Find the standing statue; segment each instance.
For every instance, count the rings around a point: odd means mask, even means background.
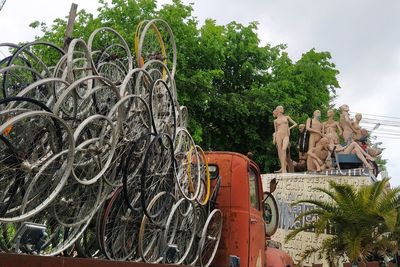
[[[286,157],[287,149],[289,144],[290,130],[298,125],[296,122],[288,116],[284,115],[284,110],[283,106],[277,106],[273,113],[274,117],[277,117],[274,121],[274,127],[275,131],[273,135],[273,143],[276,145],[281,168],[279,172],[286,173],[287,171],[287,164]],[[293,125],[289,127],[289,121]]]
[[[370,156],[375,157],[379,156],[382,152],[382,150],[370,143],[369,138],[369,134],[367,130],[363,128],[361,128],[361,138],[357,140],[356,141],[364,151],[366,151]]]
[[[308,151],[307,164],[307,171],[322,171],[326,169],[325,162],[329,154],[329,145],[330,141],[326,137],[322,137],[319,141],[316,145],[316,146],[312,148]]]
[[[362,129],[360,125],[360,122],[362,118],[362,114],[361,113],[357,113],[353,122],[352,121],[353,131],[354,129],[353,135],[353,139],[354,141],[358,141],[362,138],[363,134],[362,133]]]
[[[342,135],[343,132],[342,129],[337,121],[334,120],[334,111],[332,110],[328,110],[327,113],[327,117],[328,117],[327,121],[323,123],[323,133],[328,139],[333,140],[333,138],[340,138],[338,137]],[[339,135],[338,134],[339,131]]]
[[[323,137],[322,129],[322,125],[320,121],[321,113],[319,110],[315,110],[313,114],[313,118],[308,118],[306,122],[306,129],[309,133],[310,137],[309,138],[308,151],[309,151],[316,146],[317,142]]]
[[[341,112],[339,126],[343,129],[343,133],[342,135],[344,139],[344,140],[347,144],[351,143],[354,130],[353,128],[352,121],[350,118],[349,113],[349,106],[345,104],[339,107]]]

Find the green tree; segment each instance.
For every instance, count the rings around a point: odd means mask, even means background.
[[[326,110],[339,85],[336,78],[338,71],[332,62],[329,52],[318,52],[313,49],[303,54],[297,62],[293,62],[287,54],[285,45],[272,46],[268,44],[262,45],[257,34],[257,22],[252,22],[245,26],[234,21],[226,25],[219,25],[212,19],[206,20],[203,25],[199,26],[198,20],[193,16],[193,4],[183,4],[181,0],[175,0],[159,9],[155,0],[113,0],[109,3],[101,0],[97,18],[84,10],[79,11],[73,34],[74,37],[86,40],[93,30],[104,25],[116,29],[127,41],[129,45],[133,49],[135,27],[142,19],[161,18],[168,22],[174,33],[178,52],[177,71],[175,76],[180,104],[189,107],[189,129],[197,143],[207,150],[226,150],[244,153],[252,151],[263,172],[272,171],[278,168],[276,150],[272,143],[272,110],[278,105],[283,105],[292,118],[303,123],[314,109]],[[66,25],[66,19],[56,19],[51,27],[41,23],[32,23],[33,27],[41,27],[44,35],[38,38],[56,43],[61,46]],[[292,140],[296,140],[298,132],[294,131]]]
[[[331,266],[335,266],[339,257],[348,257],[352,263],[359,261],[365,261],[379,258],[389,253],[395,249],[395,244],[392,240],[388,238],[390,232],[394,231],[396,227],[398,214],[398,210],[400,206],[400,187],[392,189],[387,188],[389,179],[383,179],[372,184],[363,186],[357,190],[352,185],[346,184],[338,184],[332,181],[330,183],[330,190],[319,188],[315,189],[325,194],[330,198],[327,201],[310,199],[297,201],[293,205],[301,203],[306,203],[315,205],[315,209],[304,212],[295,219],[300,220],[307,216],[316,215],[318,220],[306,224],[299,228],[293,231],[285,238],[287,242],[303,231],[315,231],[317,235],[324,233],[327,229],[331,229],[333,235],[324,240],[321,246],[309,248],[303,255],[304,259],[312,253],[319,253],[320,256],[325,256]]]

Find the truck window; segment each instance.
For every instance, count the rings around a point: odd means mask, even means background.
[[[249,187],[250,193],[249,191],[250,198],[250,202],[252,207],[259,210],[260,208],[258,194],[258,187],[257,178],[256,174],[254,170],[250,168],[248,171],[249,179]]]

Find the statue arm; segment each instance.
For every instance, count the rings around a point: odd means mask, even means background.
[[[342,136],[343,132],[342,128],[341,127],[337,121],[336,124],[336,125],[339,131],[339,135]]]
[[[274,120],[274,132],[272,138],[273,136],[273,143],[275,146],[276,142],[276,133],[277,129],[275,128],[277,128],[276,124],[276,120]]]
[[[289,122],[290,121],[292,124],[291,128],[290,126],[289,129],[290,131],[291,129],[297,127],[298,124],[289,116],[286,116]]]

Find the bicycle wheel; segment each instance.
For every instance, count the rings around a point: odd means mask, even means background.
[[[137,207],[133,207],[130,203],[136,203],[136,199],[141,198],[141,182],[140,171],[142,167],[146,152],[151,141],[154,136],[151,132],[142,136],[137,140],[133,142],[127,155],[126,156],[126,160],[122,170],[123,178],[123,186],[124,194],[128,207],[136,211],[139,209],[142,210],[142,206]]]
[[[221,236],[222,230],[222,226],[223,222],[222,213],[219,209],[214,209],[210,214],[207,219],[204,227],[202,233],[201,239],[199,245],[199,261],[202,267],[206,267],[210,266],[214,258],[217,251]]]
[[[174,189],[174,171],[173,148],[173,144],[171,138],[166,134],[159,134],[150,144],[146,152],[142,169],[141,178],[141,201],[144,212],[151,220],[157,217],[170,203],[167,201],[163,202],[164,206],[162,206],[157,209],[149,210],[148,207],[151,200],[160,192],[172,193]]]
[[[175,139],[176,129],[176,117],[174,101],[170,91],[166,83],[162,80],[156,80],[153,85],[150,96],[150,101],[149,105],[153,120],[153,129],[155,133],[167,133],[171,138]]]
[[[201,163],[201,159],[194,142],[190,134],[186,129],[180,128],[177,132],[175,140],[174,149],[174,156],[176,163],[175,165],[176,181],[178,188],[183,197],[187,198],[189,200],[195,200],[198,196],[200,191],[201,181],[200,183],[201,168],[200,170]]]
[[[63,50],[54,44],[49,42],[39,41],[35,41],[23,45],[16,49],[8,61],[7,66],[16,65],[20,64],[21,57],[24,59],[23,64],[27,64],[24,62],[29,62],[30,65],[36,70],[44,75],[44,77],[52,77],[52,72],[49,70],[56,65],[59,59],[65,54]]]
[[[94,66],[91,56],[90,52],[85,42],[81,39],[73,39],[69,45],[66,60],[66,79],[70,84],[77,80],[81,78],[90,76],[98,74]],[[85,85],[86,90],[90,90],[93,85],[89,80]]]
[[[143,216],[143,218],[140,226],[138,248],[140,257],[144,262],[153,263],[157,263],[162,261],[165,248],[163,245],[163,235],[166,223],[170,209],[160,209],[160,207],[163,207],[166,200],[171,203],[175,202],[174,201],[174,197],[170,194],[166,192],[160,192],[154,196],[149,203],[148,207],[149,213],[156,214],[158,215],[152,220],[147,216]],[[160,213],[159,211],[163,211]]]
[[[95,30],[90,36],[88,42],[88,49],[92,52],[92,56],[98,73],[108,78],[117,84],[120,84],[129,70],[133,69],[133,60],[128,46],[125,40],[118,32],[111,28],[107,27],[103,27]]]
[[[177,121],[178,123],[178,127],[183,128],[187,128],[188,124],[188,110],[186,106],[180,106],[178,112],[178,117]]]
[[[39,72],[32,68],[28,66],[22,65],[13,65],[0,69],[0,85],[2,92],[3,98],[8,97],[16,96],[19,92],[32,83],[44,78]]]
[[[34,82],[23,89],[16,95],[20,97],[24,97],[36,100],[46,104],[47,107],[52,108],[56,101],[59,94],[70,85],[64,80],[57,78],[46,78],[38,81]]]
[[[196,145],[196,148],[199,153],[200,179],[200,188],[198,196],[196,200],[202,205],[206,205],[210,196],[210,174],[208,166],[208,161],[206,156],[203,150],[200,146]]]
[[[175,81],[173,76],[167,66],[163,62],[159,60],[154,59],[148,61],[144,64],[142,68],[146,70],[150,75],[151,76],[153,81],[155,81],[159,79],[163,80],[168,86],[170,89],[172,95],[176,105],[177,105],[177,93]]]
[[[110,165],[113,158],[116,147],[117,139],[117,131],[112,121],[107,117],[100,115],[93,115],[84,120],[74,132],[74,138],[76,145],[75,155],[72,173],[74,178],[80,183],[86,185],[92,184],[99,180],[105,173]]]
[[[138,46],[138,50],[137,55],[138,66],[142,67],[144,63],[150,60],[154,59],[162,61],[171,71],[172,77],[174,76],[176,67],[176,45],[172,31],[168,24],[164,21],[160,19],[153,19],[145,23],[142,29]]]
[[[99,244],[98,228],[100,227],[100,221],[102,217],[104,209],[104,203],[103,203],[91,221],[89,225],[78,240],[75,243],[75,248],[77,253],[79,257],[88,258],[103,258],[104,256]]]
[[[166,250],[163,262],[169,264],[182,264],[190,252],[195,236],[196,232],[197,220],[196,211],[194,203],[184,198],[182,198],[174,205],[166,223],[163,240]]]
[[[196,229],[193,242],[189,252],[184,262],[185,262],[186,265],[195,265],[198,263],[199,255],[198,250],[199,252],[199,245],[206,220],[207,220],[207,212],[204,206],[197,204],[195,205],[196,217]]]
[[[30,217],[46,207],[61,189],[71,171],[73,155],[74,145],[71,132],[67,125],[61,120],[51,113],[43,111],[29,111],[18,115],[7,121],[0,126],[0,132],[7,130],[7,134],[1,136],[0,140],[1,160],[0,165],[3,170],[0,175],[0,179],[4,189],[0,196],[2,211],[1,221],[20,221]],[[6,214],[5,207],[9,210],[20,209],[24,201],[28,201],[25,205],[24,211],[14,212]],[[26,132],[24,129],[30,129]],[[60,168],[63,172],[59,172]]]
[[[119,138],[117,143],[116,152],[114,155],[111,165],[104,178],[108,184],[115,187],[122,185],[122,180],[123,174],[122,169],[125,163],[129,150],[132,145],[140,145],[136,142],[143,136],[148,136],[151,130],[151,116],[147,103],[139,96],[128,95],[122,99],[113,107],[108,116],[119,127]],[[109,179],[114,177],[114,180]],[[141,140],[143,143],[145,140]]]
[[[136,95],[142,97],[148,104],[152,83],[153,85],[153,80],[150,75],[146,70],[137,68],[136,69],[130,70],[126,76],[120,87],[120,96],[132,95]]]
[[[103,182],[101,179],[97,182],[89,185],[84,185],[78,182],[72,177],[70,177],[60,193],[57,196],[49,206],[52,212],[52,215],[59,225],[66,227],[78,227],[83,224],[85,224],[87,220],[91,219],[100,207],[105,197],[104,190],[106,190]]]
[[[107,115],[115,104],[119,101],[120,98],[117,87],[109,80],[101,76],[87,76],[76,81],[63,91],[59,97],[53,108],[53,112],[62,118],[70,122],[71,128],[75,129],[79,123],[88,117],[96,114]],[[86,88],[88,83],[92,84],[90,91]]]
[[[103,216],[103,225],[101,241],[103,244],[105,254],[108,259],[119,260],[127,260],[132,258],[136,258],[139,228],[142,217],[142,213],[134,212],[126,205],[122,189],[120,187],[114,194],[108,205],[108,206]],[[133,202],[131,205],[135,205]]]

